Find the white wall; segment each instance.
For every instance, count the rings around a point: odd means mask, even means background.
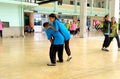
[[[23,8],[21,8],[21,7],[17,5],[7,4],[1,4],[0,2],[0,18],[2,21],[9,22],[10,23],[10,27],[8,28],[4,28],[3,31],[3,37],[9,37],[13,36],[14,37],[15,36],[20,37],[18,36],[23,36],[24,34],[24,27],[20,27],[23,26],[24,22],[23,24],[24,17],[23,19]]]
[[[19,6],[15,5],[7,4],[0,4],[0,18],[2,21],[6,21],[9,22],[11,27],[13,27],[17,26],[17,27],[21,26],[21,22],[20,24],[21,21],[20,21],[22,17],[19,15],[21,14]]]

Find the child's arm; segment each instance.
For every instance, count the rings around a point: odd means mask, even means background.
[[[51,29],[48,30],[46,30],[46,34],[48,39],[52,44],[53,42],[53,38],[52,40],[53,36],[52,34],[55,32]]]
[[[51,38],[50,42],[52,45],[53,40]]]
[[[59,32],[52,26],[47,27],[50,28],[56,32]]]
[[[102,23],[97,27],[102,28],[103,28],[103,23]]]

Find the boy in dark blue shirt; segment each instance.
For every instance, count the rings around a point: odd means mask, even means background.
[[[50,50],[49,54],[50,52],[50,57],[51,63],[47,64],[49,66],[56,66],[56,52],[58,52],[58,54],[59,62],[63,62],[63,50],[64,38],[61,33],[56,31],[51,28],[49,28],[50,26],[48,22],[44,23],[43,25],[46,30],[46,34],[49,41],[50,39],[51,45]]]

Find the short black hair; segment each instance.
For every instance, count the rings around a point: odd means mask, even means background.
[[[43,27],[45,27],[49,25],[49,22],[45,22],[43,25]]]
[[[58,19],[56,15],[57,14],[52,13],[48,16],[56,19]]]
[[[110,15],[105,15],[104,19],[105,18],[106,18]]]

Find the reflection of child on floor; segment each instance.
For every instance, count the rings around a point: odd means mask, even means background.
[[[43,24],[43,26],[46,30],[46,35],[47,33],[48,40],[50,40],[51,44],[50,48],[50,52],[49,52],[51,63],[47,64],[49,66],[56,66],[56,52],[58,52],[58,56],[59,60],[58,62],[63,62],[63,50],[64,38],[60,32],[56,31],[54,31],[55,29],[53,28],[49,28],[51,27],[48,22],[47,22]],[[53,30],[53,29],[54,29],[54,30]]]

